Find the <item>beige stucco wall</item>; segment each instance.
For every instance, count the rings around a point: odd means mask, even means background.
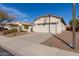
[[[58,24],[50,24],[50,32],[54,34],[59,34],[63,32],[61,31],[65,31],[65,25],[60,21],[62,20],[54,17],[51,17],[50,19],[50,23],[57,23],[58,21]],[[34,23],[35,25],[33,25],[33,31],[36,32],[42,32],[49,33],[49,24],[41,25],[37,25],[39,23],[44,23],[47,18],[46,24],[47,23],[49,23],[49,17],[44,17],[46,18],[41,18],[35,21]]]

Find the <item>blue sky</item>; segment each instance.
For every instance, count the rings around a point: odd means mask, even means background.
[[[54,3],[2,3],[4,4],[0,4],[0,7],[4,8],[5,10],[9,12],[9,13],[17,16],[17,19],[21,19],[19,20],[26,22],[31,22],[37,18],[38,17],[44,15],[50,14],[58,16],[63,17],[65,22],[68,24],[69,20],[72,19],[72,4],[64,3],[56,3],[58,4]],[[76,4],[76,16],[78,19],[79,13],[79,4]]]

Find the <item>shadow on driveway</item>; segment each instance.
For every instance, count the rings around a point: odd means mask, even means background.
[[[6,50],[0,47],[0,56],[15,56]]]
[[[68,46],[73,49],[73,47],[62,39],[56,35],[51,34],[54,36],[54,37],[61,41]]]

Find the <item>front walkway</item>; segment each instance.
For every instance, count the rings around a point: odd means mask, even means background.
[[[31,34],[27,34],[25,35],[19,36],[12,38],[1,36],[0,37],[0,45],[3,49],[4,48],[10,52],[15,55],[23,55],[23,56],[27,55],[31,56],[32,54],[32,56],[37,55],[41,56],[48,55],[50,56],[53,55],[51,56],[56,55],[79,55],[79,53],[76,53],[62,50],[55,48],[42,45],[40,43],[44,41],[50,37],[52,36],[52,35],[44,33],[29,33]]]

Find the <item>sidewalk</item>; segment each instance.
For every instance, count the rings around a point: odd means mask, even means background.
[[[68,56],[71,55],[76,55],[77,56],[78,55],[79,57],[79,53],[76,53],[62,50],[55,48],[42,45],[39,43],[45,40],[47,39],[45,38],[48,38],[52,35],[41,33],[30,33],[32,34],[27,34],[19,37],[19,36],[14,38],[10,38],[2,36],[0,36],[0,45],[3,49],[4,48],[10,52],[15,55],[17,55],[21,56],[19,55],[24,56],[28,56],[26,55],[31,56],[53,56],[64,55],[62,56],[66,55]]]

